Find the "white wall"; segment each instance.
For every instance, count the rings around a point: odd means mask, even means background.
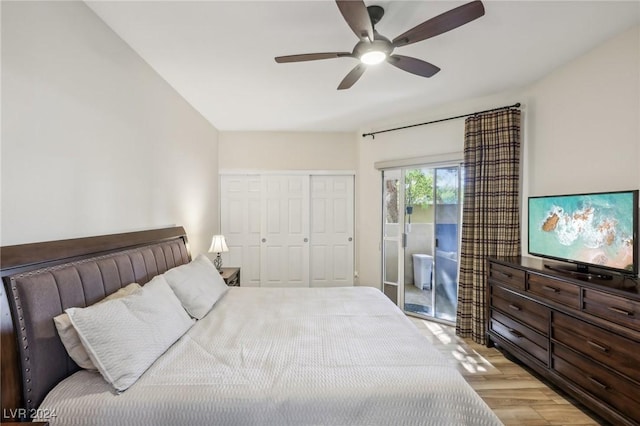
[[[217,144],[218,132],[189,105],[82,2],[12,2],[2,1],[2,170],[1,245],[7,245],[120,232],[177,224],[185,226],[193,254],[206,251],[212,234],[217,231]]]
[[[232,169],[263,170],[356,170],[356,152],[355,139],[352,133],[340,132],[220,132],[219,141],[219,168],[226,170]]]
[[[528,195],[555,194],[640,188],[640,154],[640,26],[617,36],[553,72],[528,88],[478,99],[468,100],[394,119],[364,128],[362,132],[418,123],[519,102],[523,103],[522,151],[523,251],[526,254],[526,199]],[[463,150],[464,120],[453,120],[442,123],[377,135],[373,140],[369,137],[361,139],[358,145],[357,206],[357,261],[359,265],[360,284],[379,287],[381,280],[380,238],[381,218],[380,200],[382,195],[380,172],[373,167],[376,161],[435,155]]]
[[[640,186],[639,164],[638,160],[640,141],[640,26],[623,33],[568,64],[530,87],[524,94],[528,115],[528,142],[527,152],[529,159],[528,187],[531,195],[537,195],[632,189]]]

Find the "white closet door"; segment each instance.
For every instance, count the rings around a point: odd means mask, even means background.
[[[229,249],[229,253],[223,253],[223,266],[232,266],[241,267],[241,286],[260,286],[260,252],[261,246],[260,242],[261,224],[261,177],[257,175],[222,175],[221,180],[221,231],[225,238]]]
[[[353,176],[330,176],[312,175],[311,180],[310,196],[311,200],[311,211],[310,286],[315,287],[344,286],[353,285],[354,259],[353,235],[354,229],[354,185]]]
[[[309,175],[262,176],[262,219],[260,277],[261,287],[309,287]]]

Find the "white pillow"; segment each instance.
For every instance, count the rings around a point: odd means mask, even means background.
[[[162,275],[155,277],[139,291],[126,297],[91,306],[86,308],[70,308],[66,310],[87,352],[102,375],[116,390],[123,391],[132,385],[155,361],[162,354],[191,327],[194,322],[185,311]]]
[[[77,365],[84,369],[95,370],[97,369],[91,360],[80,340],[77,332],[71,323],[67,313],[63,313],[53,318],[57,331],[62,342],[69,355]],[[106,297],[97,303],[102,303],[111,300],[124,297],[130,294],[137,292],[141,287],[138,283],[131,283]]]
[[[164,273],[168,283],[188,313],[196,319],[200,319],[206,315],[217,301],[228,289],[228,287],[221,276],[219,272],[208,258],[201,254],[189,263],[173,268]]]

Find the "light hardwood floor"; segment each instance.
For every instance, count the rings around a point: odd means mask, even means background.
[[[458,369],[469,383],[496,414],[506,426],[557,425],[602,425],[601,420],[594,418],[571,403],[568,396],[551,388],[523,367],[507,359],[500,351],[477,344],[470,339],[465,339],[455,336],[455,328],[409,316],[426,338],[434,344]]]

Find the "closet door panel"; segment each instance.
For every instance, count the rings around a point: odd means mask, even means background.
[[[262,176],[262,200],[263,204],[262,231],[261,286],[270,287],[305,287],[309,285],[308,269],[309,265],[309,245],[308,241],[309,213],[309,177],[305,175],[289,175],[285,176]]]
[[[353,262],[354,195],[353,176],[313,175],[311,179],[310,197],[311,211],[311,251],[310,284],[313,287],[344,286],[353,285],[353,275],[354,271]]]
[[[260,286],[260,243],[261,221],[261,180],[259,175],[243,175],[233,176],[224,174],[221,178],[221,232],[225,237],[230,252],[222,254],[224,266],[236,266],[241,268],[241,286]]]

